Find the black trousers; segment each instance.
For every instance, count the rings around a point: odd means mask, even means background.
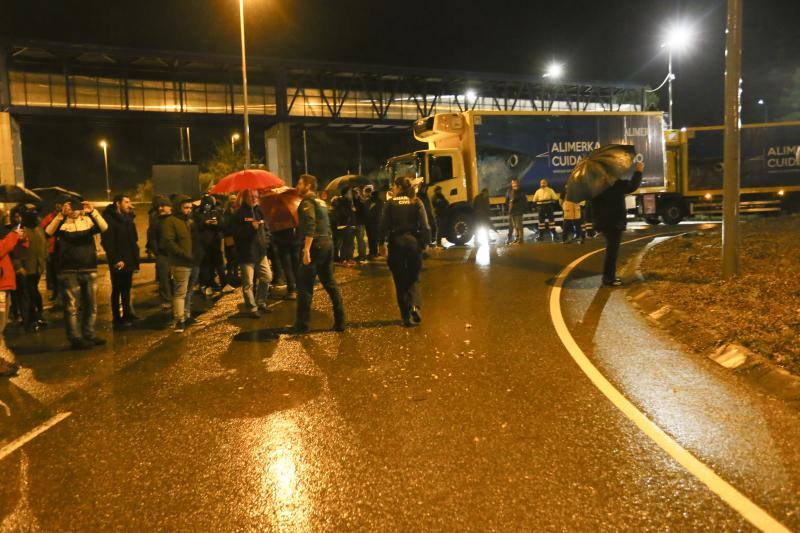
[[[292,293],[297,291],[297,279],[300,259],[297,245],[293,242],[276,242],[278,259],[284,274],[287,285],[287,292]]]
[[[375,222],[369,222],[366,226],[366,230],[368,242],[369,256],[373,257],[379,255],[379,223]]]
[[[30,329],[35,325],[36,321],[40,320],[42,315],[42,298],[38,286],[42,274],[17,274],[17,295],[19,310],[21,316],[23,320],[23,324],[26,329]]]
[[[225,286],[226,282],[226,269],[220,243],[218,242],[208,248],[200,266],[199,277],[201,287],[221,286]]]
[[[224,249],[225,251],[225,274],[227,283],[233,286],[238,286],[240,283],[239,267],[236,254],[236,250],[234,245],[225,245]]]
[[[392,273],[395,285],[398,306],[403,319],[409,318],[412,307],[419,307],[419,300],[418,285],[422,263],[421,247],[417,238],[410,234],[390,237],[387,262]]]
[[[436,232],[436,244],[440,246],[442,245],[442,239],[447,239],[447,219],[442,217],[437,217],[435,225],[437,229]]]
[[[110,274],[112,290],[111,291],[111,305],[112,317],[115,322],[132,315],[131,300],[132,281],[134,272],[127,269],[117,270],[111,264]]]
[[[333,244],[331,238],[314,238],[310,251],[311,261],[308,265],[300,264],[298,271],[298,293],[295,326],[307,329],[310,321],[310,314],[315,280],[318,278],[323,287],[330,297],[333,309],[334,320],[337,325],[345,325],[345,313],[342,299],[334,277],[333,253]]]
[[[616,266],[622,234],[622,230],[603,230],[603,232],[606,242],[603,270],[603,282],[611,282],[615,280],[616,276]]]

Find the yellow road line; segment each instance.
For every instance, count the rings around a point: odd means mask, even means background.
[[[32,430],[17,438],[0,448],[0,461],[21,447],[25,444],[54,426],[68,417],[73,413],[70,412],[64,412],[56,415]]]
[[[718,475],[709,467],[699,460],[666,433],[637,408],[617,389],[608,380],[589,360],[570,333],[563,316],[561,308],[561,293],[564,282],[576,266],[591,256],[604,251],[599,249],[582,256],[572,262],[559,273],[551,290],[550,297],[550,312],[552,321],[559,337],[573,359],[592,382],[618,409],[655,443],[750,523],[762,531],[777,532],[789,532],[787,528]],[[653,235],[626,241],[624,244],[653,238]]]

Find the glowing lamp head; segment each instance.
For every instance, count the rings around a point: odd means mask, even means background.
[[[553,62],[548,65],[543,77],[548,78],[555,79],[559,79],[563,76],[564,72],[564,65],[557,62]]]
[[[231,138],[232,138],[233,141],[238,141],[240,139],[240,135],[238,133],[234,133]]]
[[[712,199],[712,195],[710,193],[706,193],[704,196],[705,201],[706,200],[710,200]]]
[[[102,140],[99,142],[99,146],[103,149],[107,149],[108,145],[107,141],[106,140]]]
[[[465,94],[466,99],[469,100],[474,100],[477,98],[477,94],[475,90],[471,89],[468,89]]]
[[[764,99],[759,99],[757,102],[758,105],[764,105],[765,103]]]
[[[691,43],[693,39],[693,32],[691,28],[685,25],[675,24],[667,29],[665,36],[665,41],[662,46],[666,47],[673,51],[678,52],[685,50]]]
[[[785,196],[785,192],[782,188],[781,190],[779,190],[777,194],[781,197]]]

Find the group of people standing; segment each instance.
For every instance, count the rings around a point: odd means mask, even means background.
[[[587,236],[591,237],[595,236],[591,206],[591,202],[576,203],[567,200],[563,191],[560,195],[551,188],[546,179],[541,179],[539,188],[534,194],[532,202],[537,214],[537,230],[536,241],[542,241],[549,235],[553,242],[557,239],[555,216],[556,209],[560,206],[563,213],[563,222],[561,240],[565,244],[576,241],[582,243]],[[518,180],[512,179],[506,198],[506,205],[509,217],[508,244],[515,245],[523,244],[524,235],[523,220],[524,216],[529,210],[529,202],[526,194],[521,188]]]

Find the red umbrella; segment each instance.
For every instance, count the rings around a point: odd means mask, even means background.
[[[268,223],[270,231],[277,231],[297,227],[298,223],[298,207],[302,199],[295,189],[289,188],[283,188],[260,194],[259,200],[260,206],[263,214]]]
[[[267,171],[256,169],[247,169],[230,174],[221,180],[210,190],[210,194],[222,194],[247,190],[259,190],[276,188],[284,185],[284,182],[277,176]]]

